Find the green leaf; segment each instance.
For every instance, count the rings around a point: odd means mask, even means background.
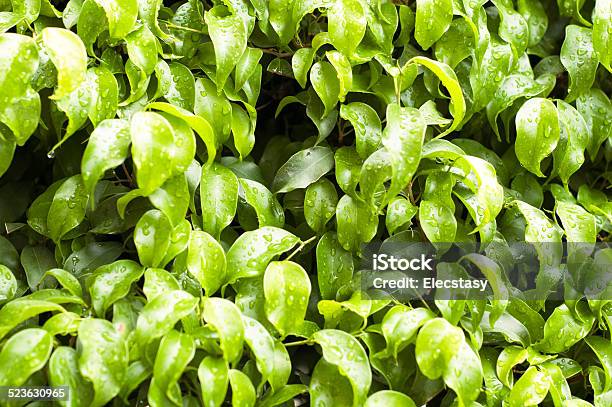
[[[146,80],[146,76],[151,75],[156,67],[158,59],[157,50],[157,42],[155,37],[146,25],[143,25],[130,33],[126,38],[126,43],[129,60],[136,67],[141,71],[138,86]],[[132,94],[135,92],[132,89]]]
[[[314,89],[324,106],[324,111],[321,115],[322,118],[330,115],[340,98],[341,85],[333,65],[325,61],[315,62],[310,71],[310,80]]]
[[[238,370],[230,369],[228,373],[230,383],[232,390],[232,406],[241,407],[251,407],[255,405],[256,397],[255,390],[249,376]]]
[[[221,406],[225,398],[229,381],[229,371],[227,363],[223,358],[211,356],[206,356],[201,362],[198,368],[198,376],[202,392],[202,400],[205,407],[216,407]]]
[[[589,243],[595,243],[597,233],[596,218],[580,206],[575,204],[563,202],[557,203],[556,211],[564,227],[568,242]]]
[[[327,147],[314,146],[308,149],[302,150],[292,156],[277,172],[274,181],[272,190],[276,193],[282,193],[291,191],[300,188],[305,188],[316,181],[332,169],[334,164],[332,151]]]
[[[317,278],[320,294],[322,299],[335,299],[336,294],[341,287],[350,282],[352,277],[354,268],[352,255],[340,245],[334,232],[327,232],[319,241],[316,249],[317,271]]]
[[[365,203],[356,199],[352,198],[348,195],[344,195],[339,201],[336,209],[336,213],[338,240],[343,248],[348,251],[355,253],[361,250],[361,244],[366,243],[373,239],[376,233],[378,226],[378,217],[373,209]]]
[[[316,182],[308,186],[305,193],[304,202],[304,215],[307,223],[313,231],[322,234],[325,230],[327,222],[334,216],[337,203],[338,203],[338,195],[336,190],[334,184],[325,178],[321,178]]]
[[[345,332],[331,329],[325,329],[317,332],[313,335],[312,339],[322,347],[324,361],[337,367],[340,374],[348,379],[351,385],[353,392],[353,405],[360,405],[364,403],[367,397],[371,382],[372,377],[367,356],[363,348],[355,338]]]
[[[522,200],[537,208],[541,207],[544,200],[544,193],[537,179],[532,175],[528,173],[523,173],[515,176],[510,185],[512,189],[521,194]]]
[[[375,110],[367,104],[360,102],[354,102],[341,106],[340,115],[344,120],[348,120],[355,130],[356,146],[356,150],[361,158],[366,158],[380,147],[382,134],[381,129],[381,122],[379,117]]]
[[[260,404],[263,407],[274,406],[281,405],[286,402],[294,399],[301,394],[308,392],[308,387],[304,385],[298,384],[290,384],[283,387],[278,391],[274,393],[268,393],[262,400]]]
[[[45,246],[25,246],[21,253],[20,260],[26,275],[27,283],[31,290],[33,291],[37,291],[43,279],[45,272],[52,268],[56,267],[56,262],[51,252]],[[49,287],[47,284],[43,287]]]
[[[549,390],[550,383],[547,379],[547,375],[532,365],[519,379],[512,389],[508,399],[509,405],[513,407],[516,406],[537,405],[543,401]]]
[[[236,212],[238,197],[238,179],[232,171],[221,165],[214,163],[210,167],[202,166],[202,174],[200,184],[200,197],[202,212],[202,217],[203,229],[217,238],[220,236],[222,230],[229,225],[232,221]]]
[[[456,168],[460,169],[464,177],[462,180],[476,196],[481,208],[482,216],[480,226],[489,222],[499,214],[502,208],[504,201],[504,190],[498,181],[496,171],[492,164],[483,159],[468,155],[463,155],[456,160],[454,164]]]
[[[180,288],[179,284],[174,276],[165,270],[156,268],[149,268],[145,270],[144,275],[145,280],[143,287],[143,291],[149,302],[154,298],[168,291],[179,290]]]
[[[527,23],[529,34],[528,46],[533,47],[540,43],[547,30],[549,21],[546,10],[539,0],[518,0],[518,11],[523,17]]]
[[[168,219],[161,211],[155,210],[150,210],[141,217],[136,225],[134,232],[134,241],[141,264],[147,267],[159,267],[162,263],[170,243],[170,236],[172,228]]]
[[[277,261],[269,264],[266,269],[264,275],[264,282],[265,312],[268,319],[277,330],[283,338],[287,335],[292,332],[298,331],[304,320],[311,290],[311,286],[310,281],[306,272],[300,265],[289,261]]]
[[[41,234],[47,236],[49,235],[47,221],[49,209],[55,194],[58,189],[62,184],[62,180],[59,180],[50,185],[47,190],[37,197],[28,209],[27,213],[28,223],[32,229]]]
[[[609,118],[612,111],[612,104],[603,91],[593,88],[576,100],[576,107],[585,120],[588,130],[588,136],[589,142],[587,148],[588,153],[593,161],[596,157],[598,152],[602,144],[606,139],[610,133],[610,122]]]
[[[5,337],[10,331],[22,322],[25,321],[42,313],[56,311],[64,312],[64,310],[61,306],[51,302],[42,300],[19,299],[6,303],[0,310],[0,339]]]
[[[247,47],[247,27],[241,16],[237,14],[226,15],[223,11],[223,7],[215,7],[205,13],[205,21],[208,27],[208,32],[214,45],[216,65],[216,85],[219,90],[223,89],[225,82],[240,60]]]
[[[117,242],[93,242],[70,254],[64,263],[64,269],[77,277],[84,276],[94,271],[96,268],[112,262],[118,258],[123,251],[123,246]]]
[[[328,363],[325,359],[321,358],[316,364],[312,374],[309,389],[312,405],[317,406],[323,406],[330,405],[344,407],[349,407],[355,405],[353,401],[353,394],[352,383],[343,375],[339,371],[338,367],[332,363]]]
[[[68,118],[68,124],[64,138],[53,148],[56,149],[85,124],[88,116],[94,126],[96,126],[105,119],[111,119],[115,117],[118,103],[118,86],[117,81],[110,70],[104,67],[93,67],[87,71],[85,80],[81,83],[79,87],[66,96],[57,101],[58,108],[65,112]]]
[[[425,50],[429,49],[432,45],[438,41],[447,30],[452,22],[453,14],[453,6],[451,0],[417,0],[416,9],[416,14],[415,31],[414,36],[419,45]]]
[[[128,365],[128,346],[123,337],[110,322],[100,319],[87,319],[82,321],[79,326],[77,347],[78,363],[80,373],[93,384],[95,395],[91,405],[96,406],[104,405],[119,393],[125,377]]]
[[[17,281],[15,277],[9,268],[3,265],[0,265],[0,302],[4,302],[6,300],[11,300],[14,296],[17,291],[18,286]]]
[[[529,100],[522,105],[516,117],[517,136],[515,149],[517,158],[524,167],[536,176],[543,177],[544,175],[541,170],[541,162],[550,155],[557,145],[560,137],[560,130],[559,121],[557,117],[557,111],[553,103],[547,99],[535,98]]]
[[[11,0],[10,2],[13,7],[13,12],[18,14],[22,16],[27,24],[33,23],[39,16],[41,9],[41,0],[25,0],[19,1]]]
[[[412,218],[417,214],[418,208],[403,197],[398,196],[392,199],[387,208],[387,211],[385,219],[385,224],[388,231],[392,235],[405,226],[410,224]]]
[[[250,106],[248,106],[249,114],[237,104],[232,104],[232,132],[235,146],[240,155],[240,159],[247,157],[253,149],[255,142],[255,138],[254,131],[255,133],[256,111]],[[249,113],[254,115],[250,117]]]
[[[267,67],[267,71],[273,74],[280,76],[291,78],[292,76],[292,69],[289,63],[285,60],[277,57],[270,62]]]
[[[342,54],[336,51],[328,51],[325,55],[336,71],[336,75],[339,83],[339,93],[338,98],[340,102],[344,102],[347,93],[351,90],[353,78],[351,65],[348,59]]]
[[[35,328],[29,328],[21,331],[12,336],[4,345],[0,353],[0,385],[7,386],[20,386],[24,384],[31,375],[44,367],[50,355],[53,348],[53,339],[46,330]],[[13,368],[20,365],[19,369]]]
[[[391,185],[388,192],[388,197],[394,197],[408,184],[418,168],[419,163],[426,130],[426,125],[417,109],[407,108],[403,108],[396,104],[390,104],[387,108],[387,125],[384,130],[382,136],[382,143],[390,156],[392,166],[393,174],[391,181]]]
[[[24,17],[20,13],[8,12],[0,12],[0,34],[4,33],[22,21]]]
[[[78,368],[78,357],[75,349],[65,346],[59,346],[53,353],[49,359],[48,368],[49,381],[52,386],[68,386],[71,397],[68,401],[61,403],[61,405],[72,407],[77,407],[84,404],[91,404],[93,397],[93,391],[91,383],[86,380],[81,374]]]
[[[529,27],[527,22],[520,13],[515,10],[514,9],[512,2],[500,1],[494,1],[500,15],[500,24],[498,32],[501,38],[512,46],[514,55],[521,55],[527,48],[529,41]]]
[[[298,24],[298,21],[293,22],[292,15],[292,1],[280,0],[270,0],[268,5],[269,13],[269,21],[277,35],[280,45],[286,45],[291,39],[295,32],[294,24]]]
[[[210,124],[214,130],[214,135],[215,146],[222,145],[229,137],[231,129],[231,122],[224,118],[231,113],[231,105],[228,99],[223,95],[217,94],[217,86],[211,81],[205,78],[199,78],[196,82],[196,96],[194,110],[195,114],[201,117]],[[215,156],[208,150],[210,164]]]
[[[513,74],[505,77],[501,82],[497,91],[493,96],[493,98],[487,105],[487,117],[497,136],[501,139],[497,123],[498,115],[511,106],[515,101],[521,97],[529,97],[536,96],[542,93],[550,84],[554,85],[555,78],[549,74],[545,74],[539,77],[534,81],[526,75],[520,74]]]
[[[141,311],[138,317],[136,327],[136,341],[144,345],[164,335],[171,330],[177,321],[190,314],[198,304],[198,299],[186,292],[181,290],[172,290],[164,292],[147,303]]]
[[[355,149],[351,147],[341,147],[336,151],[334,156],[335,164],[335,170],[336,180],[341,189],[348,195],[355,196],[355,189],[358,183],[363,162]]]
[[[59,99],[76,89],[85,78],[87,67],[87,54],[82,41],[77,35],[70,31],[65,29],[53,27],[46,27],[40,34],[40,40],[51,60],[57,69],[58,75],[58,85],[53,97]]]
[[[347,57],[351,57],[362,40],[365,34],[367,22],[366,16],[367,12],[364,8],[364,3],[359,0],[337,0],[328,10],[328,25],[329,35],[332,45],[343,54]]]
[[[140,18],[148,29],[153,32],[156,36],[165,41],[170,39],[171,37],[160,29],[158,22],[158,18],[163,2],[162,0],[138,0],[138,9]]]
[[[308,73],[313,63],[314,58],[316,49],[311,48],[300,48],[293,54],[291,62],[293,74],[295,78],[303,89],[306,87],[308,77]]]
[[[93,46],[100,34],[108,28],[108,24],[104,9],[94,0],[85,0],[78,11],[78,15],[74,17],[76,21],[78,35],[82,40],[87,50],[90,55],[94,55]],[[71,20],[69,23],[74,24]]]
[[[49,231],[49,235],[55,242],[59,242],[62,237],[71,230],[79,225],[84,220],[88,199],[88,195],[80,175],[75,175],[65,180],[56,191],[49,209],[47,220]]]
[[[477,355],[468,344],[461,329],[453,326],[443,319],[436,318],[427,322],[418,333],[415,352],[417,363],[422,373],[430,379],[436,379],[442,377],[447,386],[454,390],[457,395],[460,404],[472,402],[478,397],[483,378],[482,368]]]
[[[465,19],[454,19],[449,28],[435,45],[435,55],[438,60],[445,63],[451,67],[454,68],[463,60],[470,56],[471,51],[474,47],[474,36],[472,32],[472,28]]]
[[[503,349],[498,358],[496,366],[496,372],[501,382],[507,387],[511,389],[514,384],[514,370],[515,366],[521,364],[527,359],[528,353],[527,349],[516,346],[511,346]]]
[[[364,407],[416,407],[416,405],[412,399],[406,395],[397,391],[389,390],[381,390],[369,396],[365,403]]]
[[[553,173],[558,173],[563,183],[567,185],[571,176],[578,171],[584,162],[584,152],[589,143],[588,130],[586,122],[580,113],[573,107],[567,103],[559,100],[557,105],[560,127],[560,138],[559,143],[553,154],[554,162]]]
[[[171,176],[175,169],[168,165],[158,166],[158,162],[172,163],[172,157],[171,152],[174,139],[174,133],[171,125],[165,118],[158,114],[150,112],[139,112],[132,117],[130,129],[132,142],[132,155],[137,171],[136,175],[139,187],[143,192],[143,194],[148,195],[164,184]]]
[[[228,363],[236,363],[241,356],[244,338],[244,329],[240,311],[235,304],[228,300],[213,297],[203,299],[203,304],[202,317],[217,333],[220,340],[220,346],[223,352],[223,356]]]
[[[95,0],[105,11],[108,22],[110,38],[115,40],[122,39],[131,31],[135,24],[138,14],[138,0]]]
[[[559,8],[559,12],[561,16],[573,17],[579,21],[580,23],[585,25],[590,26],[590,23],[583,18],[580,12],[580,10],[584,4],[584,0],[567,0],[565,1],[557,0],[557,4]]]
[[[291,372],[291,363],[287,352],[284,346],[273,338],[263,325],[256,320],[245,316],[243,318],[245,340],[254,355],[258,370],[262,376],[260,388],[267,381],[269,382],[273,392],[277,392],[283,389],[286,384]]]
[[[208,296],[214,294],[227,280],[225,253],[222,246],[210,235],[203,231],[195,231],[191,233],[187,255],[187,267],[189,271],[198,281]]]
[[[0,34],[0,46],[3,50],[0,60],[0,105],[0,122],[4,123],[13,133],[17,144],[22,146],[36,129],[41,110],[40,96],[31,88],[30,82],[37,69],[39,62],[39,53],[35,42],[27,36],[9,33]],[[2,139],[6,137],[2,129]]]
[[[594,317],[591,315],[584,315],[579,318],[571,312],[567,305],[563,304],[555,309],[546,322],[544,328],[544,337],[540,342],[536,344],[536,349],[548,353],[559,353],[565,351],[578,342],[588,334],[594,322]]]
[[[600,361],[604,370],[606,373],[606,390],[610,389],[612,385],[611,376],[612,378],[612,344],[604,338],[596,336],[591,336],[586,338],[585,337],[585,342],[589,345]]]
[[[564,375],[564,373],[559,366],[551,364],[547,362],[542,365],[545,373],[547,373],[551,386],[550,387],[550,394],[553,402],[558,403],[562,403],[566,400],[571,399],[571,390]]]
[[[366,159],[363,164],[359,180],[360,194],[364,201],[373,207],[384,206],[389,195],[386,190],[386,182],[393,178],[393,172],[391,156],[386,149],[380,149],[375,152]]]
[[[385,315],[381,324],[381,330],[387,344],[387,349],[389,349],[393,357],[397,359],[399,353],[408,345],[415,342],[417,331],[428,321],[436,317],[430,310],[423,308],[408,309],[406,306],[398,305],[390,309]]]
[[[238,62],[236,67],[234,84],[236,90],[242,89],[249,79],[256,71],[260,60],[263,55],[263,51],[258,48],[253,48],[247,47]]]
[[[93,92],[91,88],[93,84],[89,80],[93,76],[87,75],[77,88],[57,101],[57,107],[66,114],[68,121],[65,135],[62,140],[54,146],[52,151],[56,149],[83,126],[87,121],[89,110],[93,107],[92,100]]]
[[[560,55],[560,60],[569,73],[570,82],[566,99],[569,102],[574,101],[577,97],[590,89],[594,81],[598,64],[598,60],[593,48],[592,31],[590,29],[574,25],[568,25],[566,29],[565,39],[561,48]]]
[[[101,267],[95,270],[92,281],[89,286],[89,290],[92,300],[92,305],[97,315],[103,318],[106,312],[111,305],[128,294],[131,289],[131,285],[138,280],[142,276],[144,269],[136,263],[130,260],[120,260],[115,262]]]
[[[155,68],[159,83],[158,91],[169,102],[178,107],[189,111],[193,111],[195,100],[195,79],[189,68],[179,63],[175,62],[168,64],[160,60]]]
[[[593,48],[601,64],[607,69],[612,72],[612,34],[610,33],[612,25],[612,2],[609,0],[598,0],[595,5],[592,16],[593,22],[592,35],[593,33]]]
[[[458,129],[464,119],[466,112],[466,102],[456,74],[449,66],[444,63],[420,56],[416,56],[406,63],[409,64],[413,63],[424,66],[437,76],[440,81],[446,88],[451,98],[451,103],[449,107],[449,111],[453,116],[453,121],[451,125],[437,137],[442,137]]]
[[[457,222],[452,209],[438,201],[430,201],[424,200],[420,202],[419,211],[419,220],[422,228],[429,241],[436,243],[449,243],[454,242],[457,229]]]
[[[6,139],[0,134],[0,176],[2,176],[8,169],[13,158],[16,146],[15,141],[10,139]]]
[[[90,136],[89,140],[82,159],[81,168],[83,183],[87,192],[93,196],[95,186],[107,170],[117,167],[127,158],[130,141],[130,134],[127,120],[114,119],[112,120],[106,120],[98,124]]]
[[[185,217],[189,204],[190,197],[187,182],[184,175],[180,174],[167,180],[164,184],[150,195],[149,198],[153,205],[164,213],[172,226],[178,225]]]
[[[263,185],[255,181],[244,179],[240,179],[240,185],[244,191],[245,199],[247,203],[255,209],[260,227],[268,226],[277,227],[283,227],[285,222],[285,217],[283,209],[275,196]]]
[[[176,404],[180,404],[182,400],[180,389],[178,382],[183,374],[185,369],[195,354],[195,346],[194,339],[189,335],[172,330],[162,338],[155,360],[153,370],[153,379],[151,383],[151,387],[157,386],[164,394],[169,399]],[[149,390],[149,398],[151,398],[151,390]]]

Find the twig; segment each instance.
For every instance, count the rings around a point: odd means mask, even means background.
[[[122,163],[122,168],[125,174],[130,185],[134,185],[133,180],[125,164],[126,163]]]
[[[257,111],[260,111],[264,109],[273,103],[273,100],[270,101],[264,104],[257,107],[256,108]]]
[[[299,252],[308,244],[317,238],[317,236],[313,236],[305,241],[301,241],[299,246],[285,259],[287,261],[291,259],[293,257]]]
[[[284,58],[288,57],[293,56],[293,53],[289,52],[279,52],[269,48],[270,49],[266,49],[262,48],[263,53],[265,53],[273,55],[280,58]]]
[[[313,341],[309,339],[305,339],[306,340],[297,341],[288,343],[284,343],[282,344],[286,347],[294,346],[309,345],[313,344]]]
[[[176,25],[167,21],[161,20],[159,20],[163,23],[168,27],[171,28],[181,30],[188,31],[205,35],[206,33],[200,30],[195,29],[188,27]]]

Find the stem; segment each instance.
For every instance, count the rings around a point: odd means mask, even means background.
[[[133,179],[130,174],[126,167],[125,163],[122,163],[122,168],[128,180],[129,184],[133,186],[134,184]]]
[[[312,345],[314,342],[312,340],[308,339],[304,339],[304,340],[287,343],[283,343],[283,345],[286,347],[295,346],[308,345]]]
[[[338,141],[340,146],[343,146],[344,144],[344,138],[345,134],[344,131],[344,127],[343,122],[342,124],[340,120],[337,122],[338,134]]]
[[[313,236],[305,241],[301,241],[299,246],[284,260],[287,261],[288,261],[298,253],[308,244],[313,241],[317,238],[317,236]]]
[[[264,104],[257,107],[256,110],[259,111],[263,110],[264,109],[273,103],[272,99],[271,101],[268,102]]]
[[[273,55],[280,58],[284,58],[289,57],[293,55],[293,53],[287,52],[279,52],[269,48],[270,49],[266,49],[262,48],[263,53],[265,53]]]
[[[206,33],[200,30],[195,29],[188,27],[176,25],[167,21],[159,20],[164,23],[167,27],[176,29],[181,30],[188,31],[196,33],[205,35]]]

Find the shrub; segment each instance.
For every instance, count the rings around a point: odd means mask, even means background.
[[[612,405],[612,309],[610,292],[612,207],[609,197],[612,149],[612,2],[608,0],[453,1],[449,0],[226,0],[200,1],[121,0],[19,1],[0,0],[0,317],[0,386],[67,386],[72,397],[60,405],[242,406],[311,405],[322,406],[506,405],[605,406]],[[405,301],[363,285],[371,251],[404,250],[416,243],[434,253],[438,278],[487,281],[486,297],[440,288]]]

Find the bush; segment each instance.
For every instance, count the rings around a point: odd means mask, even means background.
[[[126,0],[0,1],[0,278],[0,386],[66,386],[72,396],[59,405],[244,406],[304,405],[329,406],[500,405],[612,406],[611,284],[612,250],[607,247],[612,226],[609,164],[612,157],[612,2],[608,0],[453,1],[449,0],[196,0],[182,1]],[[416,245],[435,258],[438,281],[487,281],[483,297],[466,287],[440,287],[403,300],[396,293],[367,286],[371,253],[404,254]]]

